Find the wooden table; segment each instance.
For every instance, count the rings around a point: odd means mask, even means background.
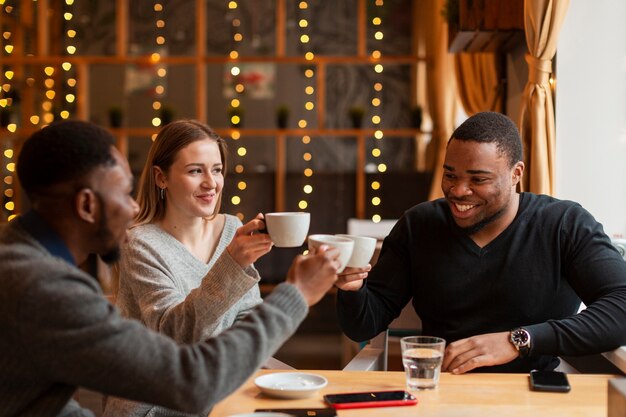
[[[445,373],[441,375],[439,388],[432,390],[415,392],[419,402],[418,406],[339,410],[338,417],[371,417],[375,416],[412,417],[492,417],[518,416],[539,417],[570,417],[607,416],[607,399],[608,381],[615,375],[594,375],[572,374],[568,376],[572,388],[570,393],[550,393],[530,391],[527,374],[476,374],[454,375]],[[329,382],[327,386],[311,397],[304,399],[278,399],[264,395],[254,384],[254,377],[277,371],[261,370],[234,393],[216,405],[209,417],[225,417],[240,413],[248,413],[258,409],[297,408],[326,408],[322,395],[330,393],[405,389],[404,372],[338,371],[319,370],[303,371],[325,376]]]

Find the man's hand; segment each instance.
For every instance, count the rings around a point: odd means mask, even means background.
[[[243,268],[245,268],[258,260],[262,256],[269,252],[272,247],[272,242],[268,234],[260,233],[254,233],[265,228],[265,224],[263,220],[263,215],[259,213],[254,219],[238,228],[231,242],[227,247],[227,251],[236,262]]]
[[[442,367],[442,371],[446,371],[455,374],[461,374],[479,367],[498,365],[507,363],[517,358],[519,354],[510,341],[509,336],[510,332],[502,332],[475,336],[468,338],[459,340],[448,345],[445,351]]]
[[[368,273],[371,269],[371,265],[368,264],[366,267],[361,268],[357,268],[347,267],[338,275],[338,279],[335,285],[340,289],[346,291],[357,291],[361,288],[363,284],[363,280],[368,277]]]
[[[286,281],[296,286],[300,291],[306,300],[309,306],[316,304],[327,292],[337,280],[337,271],[340,266],[339,257],[339,250],[323,245],[314,253],[310,253],[306,256],[302,255],[298,255],[294,260],[288,272]]]

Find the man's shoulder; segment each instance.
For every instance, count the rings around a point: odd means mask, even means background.
[[[3,278],[2,285],[4,291],[25,289],[39,282],[48,282],[59,276],[86,277],[85,273],[75,266],[58,257],[53,256],[34,239],[18,227],[3,227],[0,233],[0,274]]]
[[[583,210],[582,206],[578,203],[574,201],[556,198],[548,195],[525,192],[526,193],[521,193],[521,203],[522,211],[539,212],[549,215],[560,215],[569,210]]]

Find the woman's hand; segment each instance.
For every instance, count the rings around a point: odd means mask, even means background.
[[[246,268],[271,250],[272,246],[272,242],[268,234],[257,232],[266,228],[263,220],[263,216],[260,212],[254,219],[238,228],[232,241],[227,247],[227,251],[242,268]]]

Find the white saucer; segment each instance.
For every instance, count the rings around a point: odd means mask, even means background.
[[[275,397],[292,399],[297,398],[304,398],[312,395],[320,389],[326,386],[328,383],[327,379],[320,375],[297,372],[281,372],[268,374],[258,377],[254,381],[256,385],[264,393]]]

